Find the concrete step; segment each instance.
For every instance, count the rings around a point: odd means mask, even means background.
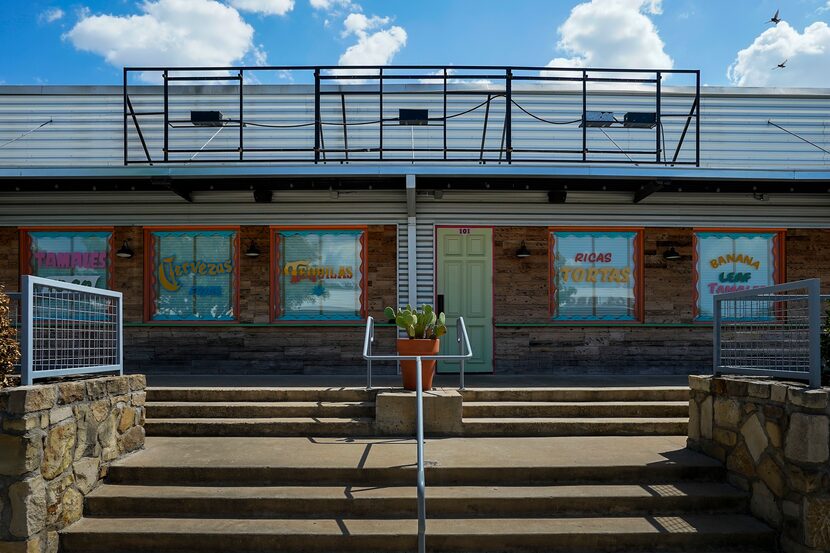
[[[522,401],[567,402],[586,401],[590,402],[653,401],[689,401],[689,388],[685,386],[654,386],[652,387],[560,387],[544,388],[540,387],[528,388],[469,388],[461,392],[465,402]]]
[[[262,402],[214,402],[174,401],[172,402],[147,402],[147,416],[153,419],[172,418],[278,418],[301,417],[340,418],[374,418],[375,403],[369,401],[353,402],[304,401]]]
[[[411,519],[353,519],[337,517],[318,519],[102,518],[84,518],[61,532],[61,548],[62,552],[159,551],[195,552],[296,551],[416,551],[417,520]],[[485,552],[490,551],[613,551],[650,548],[663,550],[696,551],[715,548],[772,546],[775,537],[768,527],[748,516],[719,514],[645,517],[496,518],[430,519],[427,524],[427,546],[429,551]]]
[[[109,483],[151,485],[295,485],[411,486],[415,480],[415,441],[396,438],[244,437],[147,437],[145,450],[113,463],[108,470]],[[577,482],[650,484],[692,480],[719,481],[724,478],[724,467],[713,459],[685,448],[685,436],[654,436],[616,437],[539,437],[426,439],[425,448],[426,478],[430,486],[455,485],[488,485],[537,486]]]
[[[103,485],[86,497],[85,512],[86,516],[127,517],[221,517],[283,518],[327,516],[358,517],[417,517],[416,490],[414,486],[367,487],[351,486],[301,486],[271,487]],[[746,508],[746,494],[724,484],[707,482],[682,482],[663,484],[632,484],[618,485],[596,484],[540,486],[429,486],[427,492],[427,511],[431,517],[472,516],[517,517],[576,515],[667,514],[733,512]]]
[[[520,417],[537,418],[580,417],[608,418],[619,417],[689,417],[689,401],[606,401],[598,402],[588,401],[566,402],[531,401],[489,401],[483,402],[463,401],[463,417],[468,418],[516,418]]]
[[[373,401],[377,390],[369,390],[357,387],[350,388],[346,387],[148,387],[147,392],[147,400],[151,402],[306,402],[366,402]]]
[[[472,437],[523,436],[687,436],[689,418],[531,418],[463,418],[463,435]]]
[[[265,437],[294,436],[370,436],[374,434],[374,418],[296,417],[286,418],[166,418],[146,419],[145,428],[147,436],[173,436],[186,437],[207,436],[224,437],[261,436]]]

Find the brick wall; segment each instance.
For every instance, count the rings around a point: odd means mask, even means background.
[[[269,227],[265,226],[242,226],[240,238],[240,325],[196,326],[191,325],[129,326],[125,329],[125,359],[129,370],[151,374],[177,373],[222,374],[240,373],[253,374],[320,374],[333,373],[358,374],[366,368],[361,356],[364,327],[323,325],[299,327],[289,326],[243,326],[269,323],[270,275]],[[396,302],[396,243],[397,229],[395,225],[368,226],[367,239],[368,272],[367,277],[369,313],[382,320],[382,309]],[[123,260],[117,265],[116,282],[127,297],[136,299],[127,303],[126,321],[142,322],[143,251],[141,230],[136,227],[116,229],[116,237],[131,237],[130,245],[137,254],[130,260]],[[379,346],[392,350],[394,334],[391,329],[378,329]],[[262,255],[250,259],[243,254],[254,240]],[[395,368],[379,366],[378,372],[391,371]]]
[[[494,268],[495,365],[497,373],[524,373],[553,372],[559,374],[598,374],[624,372],[674,374],[694,373],[711,365],[711,326],[693,326],[693,293],[692,228],[647,228],[644,232],[644,325],[620,326],[508,326],[514,323],[549,323],[547,229],[538,227],[501,227],[494,230]],[[830,230],[791,230],[786,235],[787,280],[821,277],[825,294],[830,290]],[[661,255],[672,245],[682,255],[681,260],[667,261]],[[529,258],[519,259],[514,256],[523,239],[532,254]]]

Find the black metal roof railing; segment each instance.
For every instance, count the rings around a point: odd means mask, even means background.
[[[522,66],[465,66],[403,65],[397,66],[126,67],[123,71],[123,164],[263,162],[268,163],[435,162],[501,163],[620,163],[700,166],[700,70],[526,67]],[[299,105],[285,106],[285,118],[260,120],[261,105],[246,104],[246,89],[266,75],[291,75],[292,82],[313,83],[313,92],[306,93]],[[131,82],[139,73],[143,80],[163,84],[158,107],[145,97],[137,110],[133,103]],[[664,79],[688,78],[689,90],[666,111]],[[182,83],[222,83],[223,101],[213,101],[221,87],[202,86],[194,99],[184,95]],[[440,135],[418,140],[428,145],[416,145],[414,127],[440,127]],[[570,97],[569,104],[544,107],[546,99],[561,98],[564,92]],[[635,97],[631,102],[609,106],[610,95]],[[232,138],[226,133],[212,146],[216,137],[226,128],[237,129]],[[410,128],[411,144],[407,144],[401,128]],[[348,99],[360,104],[351,111],[346,107]],[[226,99],[228,87],[234,91],[234,100]],[[463,105],[451,113],[449,103]],[[684,148],[691,133],[693,146]],[[621,106],[624,113],[620,119],[615,110]],[[337,120],[323,115],[337,113]],[[411,86],[414,81],[426,86]]]

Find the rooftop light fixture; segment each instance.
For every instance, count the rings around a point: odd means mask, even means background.
[[[526,258],[531,256],[531,253],[526,246],[526,242],[522,240],[520,248],[516,251],[516,257],[519,258]]]
[[[616,121],[614,117],[614,113],[609,111],[586,111],[584,114],[584,123],[580,123],[580,127],[599,128],[604,128],[611,127]]]
[[[653,129],[657,124],[656,117],[656,113],[652,112],[629,112],[624,114],[623,126],[626,128],[632,128]]]
[[[398,120],[400,125],[411,126],[427,126],[429,121],[427,109],[399,109],[399,115]]]
[[[191,111],[191,124],[198,127],[223,127],[226,123],[221,112],[219,111]]]
[[[118,257],[128,259],[133,257],[135,252],[131,249],[128,244],[129,240],[124,240],[122,246],[117,250],[116,255]]]

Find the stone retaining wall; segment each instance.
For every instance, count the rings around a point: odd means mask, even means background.
[[[801,385],[739,377],[690,376],[691,397],[688,447],[703,452],[725,463],[731,483],[749,492],[752,513],[781,532],[781,547],[788,553],[816,553],[830,551],[830,388],[811,390]]]
[[[142,375],[97,378],[0,390],[0,553],[55,553],[58,549],[58,531],[81,517],[84,497],[102,481],[111,462],[143,447],[145,435],[143,425],[145,417],[145,379]]]

